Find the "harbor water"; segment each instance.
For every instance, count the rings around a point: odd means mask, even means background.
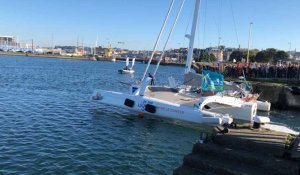
[[[118,74],[117,70],[125,66],[125,62],[100,62],[94,61],[15,56],[0,56],[0,174],[172,174],[173,170],[182,164],[183,156],[191,152],[193,143],[197,140],[201,129],[197,126],[188,126],[172,121],[161,120],[147,117],[141,118],[134,112],[101,104],[97,101],[90,100],[94,89],[102,89],[125,92],[129,91],[129,84],[140,79],[146,66],[145,64],[135,63],[135,75],[126,75]],[[294,111],[273,111],[269,114],[272,121],[286,124],[296,130],[300,131],[300,112]],[[156,84],[167,84],[167,77],[172,76],[180,83],[182,79],[183,67],[160,66],[156,79]]]

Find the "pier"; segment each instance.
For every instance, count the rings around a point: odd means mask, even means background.
[[[252,82],[253,89],[254,93],[256,93],[260,94],[260,99],[269,101],[272,105],[272,108],[281,109],[289,109],[300,110],[300,94],[298,94],[298,91],[294,91],[291,87],[300,87],[298,86],[293,86],[275,85],[271,83]]]
[[[288,175],[300,175],[300,153],[299,141],[297,138],[295,144],[291,149],[289,141],[297,137],[284,133],[271,131],[264,129],[253,129],[246,125],[241,125],[234,129],[230,129],[228,133],[223,133],[219,131],[223,129],[217,128],[217,127],[213,129],[212,133],[208,134],[206,141],[203,143],[198,142],[194,144],[192,152],[184,157],[183,164],[174,170],[173,175],[185,175],[208,174],[213,175],[217,174],[228,175],[238,175],[242,174],[244,175],[257,174]]]
[[[177,66],[184,67],[185,65],[185,63],[181,63],[167,62],[162,61],[160,64],[161,65],[168,65]],[[138,62],[144,63],[147,64],[149,60],[148,58],[136,58],[135,61]],[[126,61],[126,58],[124,57],[117,57],[116,60],[121,61]],[[152,59],[151,64],[157,64],[158,62],[157,60],[153,60]],[[132,58],[129,59],[132,60]]]

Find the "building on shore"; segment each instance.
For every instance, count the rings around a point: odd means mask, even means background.
[[[212,54],[216,57],[218,61],[223,61],[223,56],[224,48],[220,46],[218,47],[209,47],[205,49],[205,53],[209,54],[208,55]]]
[[[107,58],[111,58],[113,53],[113,51],[111,47],[105,48],[100,46],[96,48],[96,55],[99,57]]]
[[[16,38],[13,36],[0,36],[0,46],[13,46],[15,47],[19,45],[16,41]]]
[[[223,53],[223,61],[229,61],[230,57],[230,54],[231,56],[232,52],[238,50],[235,48],[225,48],[225,49]]]
[[[294,56],[293,57],[295,60],[300,61],[300,52],[295,52]]]
[[[293,60],[300,61],[300,52],[296,52],[296,49],[295,51],[289,52],[289,56],[291,60]]]
[[[0,36],[0,51],[11,51],[15,52],[16,51],[29,52],[33,52],[34,48],[33,42],[29,43],[21,43],[17,41],[16,37],[12,36]]]

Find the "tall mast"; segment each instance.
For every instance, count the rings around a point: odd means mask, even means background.
[[[84,55],[84,46],[83,42],[84,40],[82,36],[82,55]]]
[[[32,54],[34,51],[34,44],[33,46],[34,42],[33,44],[33,38],[32,40]]]
[[[190,35],[186,35],[186,37],[190,39],[188,52],[186,64],[185,69],[185,73],[191,72],[190,71],[193,58],[193,54],[194,42],[195,34],[197,26],[198,17],[200,4],[201,0],[196,0],[194,14],[193,18],[193,22],[192,26],[191,33]]]
[[[248,43],[247,56],[246,63],[249,63],[249,58],[250,50],[250,46],[251,32],[251,27],[253,23],[251,22],[250,21],[249,32]]]
[[[96,49],[97,51],[98,41],[98,33],[97,36],[94,49],[94,55],[96,55],[97,54]]]

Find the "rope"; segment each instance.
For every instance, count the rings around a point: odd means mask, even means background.
[[[207,11],[207,2],[208,4],[207,0],[205,2],[205,8],[204,21],[204,26],[203,39],[203,46],[202,46],[204,49],[205,41],[206,29],[206,25]]]
[[[162,27],[160,31],[159,36],[158,36],[154,47],[150,58],[147,65],[146,69],[141,80],[141,82],[143,81],[148,70],[151,62],[153,58],[155,52],[159,41],[161,36],[166,24],[168,19],[174,3],[174,0],[172,0],[171,4],[170,5],[169,9],[167,13],[167,15],[165,19]]]
[[[161,62],[165,52],[165,50],[171,35],[173,32],[174,28],[176,25],[178,18],[180,14],[185,1],[186,0],[183,0],[181,4],[180,8],[178,12],[175,20],[171,29],[171,31],[170,31],[167,39],[164,46],[163,51],[160,57],[159,62],[158,62],[155,70],[153,75],[155,78],[156,73]]]
[[[232,3],[231,0],[229,0],[230,2],[231,11],[234,24],[234,27],[236,36],[237,44],[240,45],[239,41],[238,36],[237,30],[236,23],[233,11]]]

